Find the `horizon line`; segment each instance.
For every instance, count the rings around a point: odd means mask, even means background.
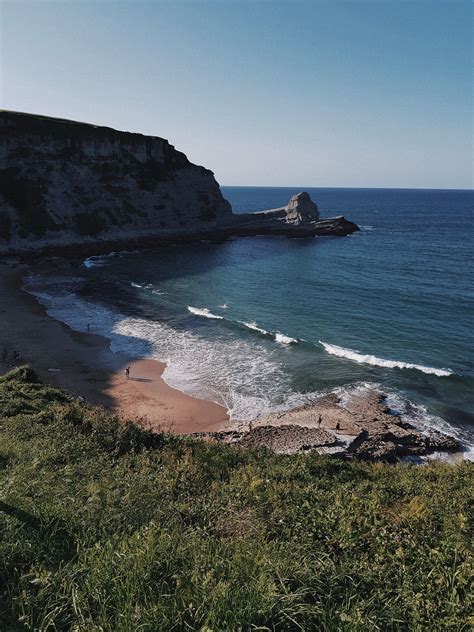
[[[288,185],[243,185],[223,184],[219,183],[219,187],[246,188],[264,188],[287,189],[298,189],[302,191],[305,189],[340,189],[351,190],[356,189],[365,190],[369,189],[374,190],[407,190],[430,191],[453,191],[474,192],[474,188],[462,188],[440,187],[436,188],[432,187],[392,187],[388,186],[382,187],[358,186],[320,186],[306,185],[302,186]]]

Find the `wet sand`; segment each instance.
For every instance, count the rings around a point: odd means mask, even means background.
[[[129,419],[153,430],[166,430],[180,434],[197,432],[216,431],[224,427],[228,420],[227,410],[217,404],[189,396],[167,385],[161,377],[167,365],[153,360],[136,360],[110,351],[109,340],[99,335],[76,332],[64,324],[48,316],[44,307],[31,295],[21,290],[23,276],[29,268],[13,260],[0,260],[0,374],[16,365],[29,364],[45,382],[63,388],[93,404],[104,406],[125,419]],[[8,359],[3,363],[1,355],[4,349],[8,352]],[[126,366],[131,366],[129,380],[125,375]],[[13,352],[18,352],[21,358],[13,360]]]

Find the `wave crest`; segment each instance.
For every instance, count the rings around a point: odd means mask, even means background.
[[[262,328],[258,327],[258,325],[253,321],[250,322],[238,321],[239,323],[252,330],[256,331],[265,335],[269,335],[269,332]]]
[[[211,319],[223,320],[223,317],[212,313],[211,311],[206,308],[199,308],[191,306],[187,306],[188,311],[192,313],[192,314]]]
[[[325,348],[326,352],[332,355],[352,360],[359,363],[366,364],[388,368],[411,369],[415,369],[427,374],[431,374],[439,376],[450,376],[453,372],[446,369],[440,369],[432,367],[399,361],[383,359],[373,355],[367,354],[362,354],[354,350],[319,341],[321,345]]]
[[[299,341],[296,339],[276,331],[275,336],[275,341],[281,344],[286,344],[284,345],[296,343]]]

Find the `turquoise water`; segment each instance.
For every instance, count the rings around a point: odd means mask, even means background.
[[[165,374],[166,381],[188,392],[227,404],[235,419],[246,419],[273,409],[283,408],[306,401],[323,390],[362,388],[379,384],[389,392],[391,405],[422,425],[447,426],[466,437],[474,430],[473,399],[474,375],[473,335],[473,272],[470,260],[473,244],[473,192],[465,191],[330,189],[307,189],[325,217],[340,213],[359,224],[361,231],[345,238],[294,239],[259,237],[232,240],[220,245],[199,244],[90,259],[74,274],[30,279],[30,288],[41,295],[52,314],[81,330],[91,321],[95,330],[112,338],[112,347],[139,356],[153,356],[170,362]],[[285,205],[297,188],[222,187],[235,212],[246,212]]]

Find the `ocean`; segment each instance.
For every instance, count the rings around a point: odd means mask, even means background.
[[[138,357],[153,357],[169,363],[163,377],[170,384],[186,392],[224,404],[236,422],[304,403],[321,393],[380,387],[387,393],[389,406],[423,429],[428,426],[447,431],[472,446],[474,431],[473,267],[470,263],[474,242],[473,191],[309,188],[222,187],[223,194],[231,203],[235,212],[249,212],[285,205],[293,193],[307,189],[323,217],[343,214],[360,226],[361,231],[344,238],[328,237],[298,239],[259,237],[234,239],[218,245],[206,243],[92,257],[75,269],[67,268],[47,274],[32,273],[25,286],[43,302],[52,316],[83,332],[89,322],[94,332],[110,337],[112,349]]]

